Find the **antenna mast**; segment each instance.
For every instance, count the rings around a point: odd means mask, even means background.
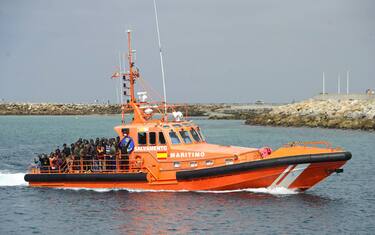
[[[323,96],[324,96],[326,92],[325,91],[325,72],[323,72],[322,81],[322,86],[323,84],[322,88],[322,92]]]
[[[128,37],[128,56],[129,68],[129,72],[130,90],[130,101],[131,103],[135,103],[134,88],[134,75],[133,68],[134,64],[132,61],[132,56],[131,39],[131,30],[129,30],[127,31]]]
[[[347,77],[346,80],[347,78],[346,83],[347,83],[346,86],[347,90],[347,94],[349,94],[349,78],[350,80],[349,75],[350,71],[348,69],[347,73]]]
[[[156,4],[156,0],[153,0],[154,6],[155,16],[157,32],[159,49],[160,60],[162,77],[163,85],[164,104],[164,112],[166,116],[167,114],[167,100],[166,93],[165,76],[163,58],[161,42],[160,35],[158,19],[157,8]]]
[[[123,86],[121,80],[122,79],[119,79],[119,83],[120,87],[119,88],[120,94],[118,98],[119,99],[119,103],[122,104],[123,104],[123,95],[124,91]],[[121,52],[119,54],[119,70],[120,76],[123,74],[125,69],[122,67],[122,63]]]

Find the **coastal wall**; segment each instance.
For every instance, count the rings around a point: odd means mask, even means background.
[[[208,113],[209,119],[242,119],[246,119],[251,115],[259,115],[263,113],[267,113],[271,111],[276,107],[280,105],[281,104],[233,104],[229,105],[229,104],[224,107],[220,108]]]
[[[4,103],[0,105],[0,115],[79,115],[102,114],[116,114],[121,113],[121,109],[119,105],[90,104],[59,104],[41,103],[37,104],[31,103]]]
[[[319,99],[315,98],[292,104],[275,107],[269,112],[255,113],[249,113],[245,123],[251,125],[289,126],[300,127],[300,126],[332,128],[351,129],[375,130],[375,98],[363,99],[354,99],[350,98],[336,97],[337,98],[325,99]]]
[[[92,115],[97,114],[101,115],[108,114],[121,114],[121,108],[119,104],[64,104],[42,103],[0,103],[0,115]],[[225,107],[225,105],[217,104],[176,104],[176,110],[183,112],[185,114],[187,110],[188,116],[208,116],[212,112],[218,109]]]

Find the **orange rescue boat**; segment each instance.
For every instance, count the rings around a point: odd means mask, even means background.
[[[339,148],[333,148],[328,142],[320,142],[290,143],[272,152],[269,148],[251,148],[232,146],[223,146],[207,143],[198,125],[184,118],[181,112],[176,111],[176,107],[166,104],[166,102],[156,103],[147,102],[147,96],[145,92],[138,92],[139,98],[135,99],[134,88],[135,81],[141,77],[139,71],[135,66],[132,60],[133,52],[130,42],[130,31],[128,31],[128,53],[129,71],[121,73],[116,73],[115,77],[122,78],[125,95],[129,96],[128,102],[122,105],[122,124],[113,128],[122,140],[126,135],[134,144],[134,148],[117,153],[112,160],[92,160],[88,161],[80,159],[68,162],[56,168],[48,167],[31,167],[25,176],[25,180],[33,187],[70,188],[113,188],[155,190],[233,190],[251,188],[273,188],[280,187],[302,191],[307,190],[329,176],[333,173],[341,173],[343,165],[351,158],[351,153]],[[125,123],[124,115],[130,112],[133,116],[131,123]]]

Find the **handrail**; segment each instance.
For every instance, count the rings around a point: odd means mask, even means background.
[[[93,158],[86,159],[83,157],[74,160],[69,158],[65,159],[61,165],[47,165],[33,166],[29,167],[29,172],[36,173],[46,174],[51,173],[109,173],[107,172],[126,173],[140,168],[132,167],[133,163],[131,159],[129,159],[128,154],[122,154],[118,153],[114,155],[101,155],[105,158]],[[113,157],[113,159],[105,159],[108,157]],[[121,159],[119,158],[121,155]]]
[[[159,178],[147,164],[143,164],[144,168],[148,171],[146,172],[149,172],[153,178],[157,180]],[[153,161],[154,162],[150,164],[153,164],[158,163],[157,159],[155,159],[154,155],[149,152],[143,152],[151,156],[151,158]]]
[[[286,147],[301,146],[306,147],[311,146],[315,147],[321,145],[323,145],[327,147],[325,148],[332,149],[333,149],[332,144],[330,142],[324,141],[312,141],[300,142],[296,141],[298,142],[291,142],[284,145]]]
[[[92,158],[86,159],[83,157],[74,160],[67,158],[62,165],[58,166],[43,165],[38,168],[35,166],[31,172],[42,173],[40,174],[63,173],[67,173],[71,174],[78,173],[119,173],[138,172],[143,169],[150,173],[150,176],[155,179],[159,179],[159,173],[163,171],[172,171],[178,169],[172,166],[176,162],[181,162],[181,167],[177,168],[180,170],[197,168],[189,165],[190,162],[197,162],[200,168],[208,168],[226,165],[225,159],[232,159],[234,163],[239,163],[247,161],[249,156],[255,160],[258,155],[253,155],[245,156],[254,153],[259,153],[259,150],[255,149],[256,150],[247,151],[242,153],[195,159],[186,159],[182,160],[178,159],[170,160],[165,160],[159,161],[151,152],[144,152],[141,154],[146,154],[150,156],[141,165],[137,164],[137,160],[129,158],[129,154],[121,154],[121,156],[125,158],[120,160],[120,153],[113,155],[103,154],[104,159],[98,158]],[[217,162],[212,165],[201,164],[207,161],[214,161],[218,159],[222,160],[224,162]],[[108,157],[113,157],[113,159],[106,159]],[[145,159],[145,155],[141,158]]]

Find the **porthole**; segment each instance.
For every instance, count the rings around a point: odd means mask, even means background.
[[[198,165],[198,163],[196,162],[190,162],[190,167],[197,167]]]
[[[234,163],[233,159],[225,159],[225,165],[232,165]]]
[[[211,166],[215,163],[211,160],[207,160],[206,163],[207,166]]]
[[[179,162],[174,162],[173,165],[175,168],[179,168],[181,165],[181,163]]]

